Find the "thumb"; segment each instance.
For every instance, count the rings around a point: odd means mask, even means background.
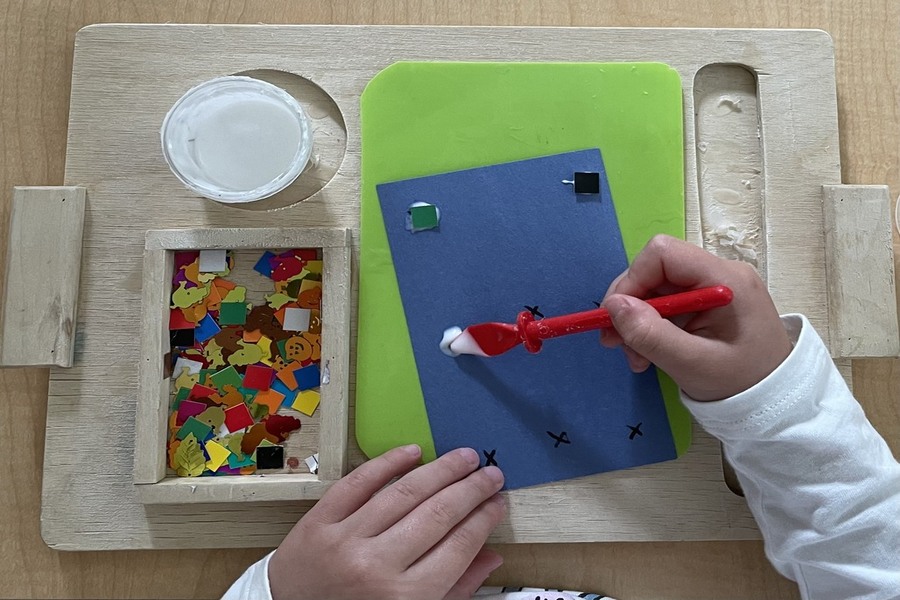
[[[661,317],[655,309],[640,299],[626,295],[616,294],[607,298],[604,304],[610,315],[613,324],[625,345],[665,371],[667,366],[677,361],[679,356],[690,346],[690,335],[671,322]]]

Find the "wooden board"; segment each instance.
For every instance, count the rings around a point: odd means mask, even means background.
[[[78,187],[18,187],[14,190],[9,230],[4,304],[0,320],[0,366],[46,366],[71,367],[73,362],[77,301],[80,274],[85,203],[85,189]],[[54,240],[54,244],[47,245],[48,238]]]
[[[755,73],[759,102],[763,196],[766,200],[762,225],[769,287],[780,309],[805,312],[827,340],[829,333],[825,284],[821,185],[840,181],[832,44],[826,33],[811,31],[463,28],[212,27],[94,26],[79,33],[73,75],[66,182],[87,186],[89,196],[79,328],[86,338],[72,370],[51,372],[44,478],[43,535],[53,547],[69,549],[275,545],[303,512],[304,506],[266,504],[166,506],[142,507],[130,482],[132,454],[119,445],[85,447],[80,441],[97,434],[98,422],[110,439],[133,440],[137,345],[130,342],[138,332],[143,234],[148,228],[311,226],[358,228],[359,124],[358,95],[375,72],[400,58],[426,60],[611,60],[667,62],[682,74],[685,96],[686,189],[689,239],[699,242],[702,234],[696,156],[702,147],[694,123],[694,76],[708,63],[742,63]],[[347,149],[334,176],[323,189],[299,205],[269,213],[225,207],[190,195],[166,169],[159,150],[158,129],[164,113],[187,88],[213,76],[262,68],[281,69],[309,78],[330,94],[339,107],[347,133]],[[697,429],[693,449],[677,462],[510,493],[510,519],[499,527],[493,541],[544,541],[738,539],[759,537],[744,502],[723,485],[717,442]],[[109,363],[121,366],[121,376],[114,381],[100,377]],[[104,292],[111,286],[123,291],[113,298]],[[361,460],[351,447],[351,464]]]

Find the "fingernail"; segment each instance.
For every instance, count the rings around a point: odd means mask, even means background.
[[[480,458],[478,454],[474,449],[470,448],[462,448],[456,451],[459,455],[469,466],[474,467],[480,464]]]
[[[488,466],[483,469],[486,476],[498,485],[502,485],[504,481],[504,477],[502,471],[498,467],[494,466]]]
[[[412,457],[417,458],[421,456],[421,448],[416,444],[412,444],[401,447],[401,450],[406,453]]]
[[[488,565],[488,568],[491,572],[499,568],[503,564],[504,560],[501,555],[497,554],[498,555],[493,556],[491,560]]]
[[[620,295],[610,296],[604,303],[604,306],[610,314],[610,315],[614,317],[623,310],[631,305],[631,299],[625,296]]]

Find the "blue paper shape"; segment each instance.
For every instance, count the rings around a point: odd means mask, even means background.
[[[320,385],[320,370],[318,364],[313,364],[294,371],[294,377],[298,384],[298,390],[303,391],[317,387]]]
[[[270,389],[274,390],[283,395],[284,399],[281,404],[281,408],[290,408],[299,393],[299,390],[290,390],[280,379],[276,379],[271,383]]]
[[[462,446],[476,448],[485,464],[494,461],[504,472],[509,489],[668,460],[676,457],[673,438],[655,370],[633,374],[621,352],[601,348],[596,331],[548,340],[539,354],[531,355],[521,346],[495,358],[465,356],[450,359],[438,347],[445,328],[492,321],[513,323],[525,305],[538,306],[544,315],[552,316],[592,309],[612,280],[628,266],[601,152],[594,149],[378,185],[377,190],[435,447],[439,455]],[[413,236],[404,227],[410,202],[424,198],[441,207],[441,228]],[[602,179],[600,195],[576,196],[571,185],[562,184],[577,171],[597,171]],[[629,440],[630,427],[640,423],[643,435]]]
[[[215,336],[221,329],[211,315],[207,314],[198,324],[194,332],[195,341],[203,343]]]
[[[261,258],[257,262],[254,266],[253,269],[262,275],[270,278],[273,271],[272,267],[270,263],[270,259],[276,256],[273,252],[265,251]]]

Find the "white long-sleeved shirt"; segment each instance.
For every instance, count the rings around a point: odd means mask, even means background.
[[[803,598],[815,600],[884,600],[900,598],[900,467],[882,437],[874,430],[834,366],[821,339],[803,316],[790,314],[782,319],[794,345],[791,354],[773,373],[752,388],[733,397],[715,402],[697,402],[683,396],[683,402],[702,426],[724,443],[726,456],[734,466],[752,512],[762,532],[767,556],[779,572],[797,582]],[[271,600],[267,574],[269,555],[248,569],[223,597],[227,600]],[[478,593],[478,600],[595,599],[603,597],[575,592],[506,591],[494,587]]]

